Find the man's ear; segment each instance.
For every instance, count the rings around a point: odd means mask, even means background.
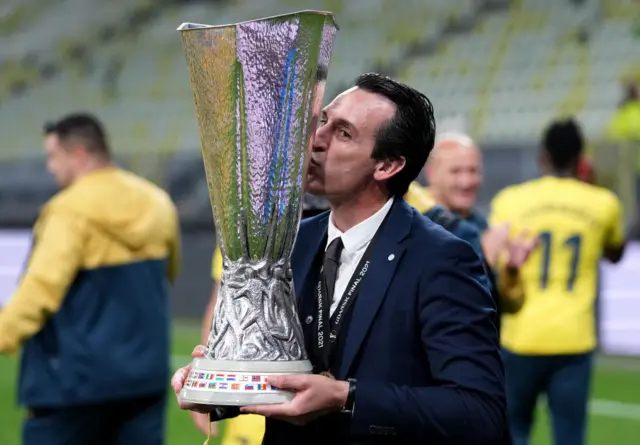
[[[379,161],[376,166],[374,173],[374,179],[377,181],[384,181],[389,179],[399,173],[406,165],[406,161],[404,157],[394,160],[386,159],[388,160]]]

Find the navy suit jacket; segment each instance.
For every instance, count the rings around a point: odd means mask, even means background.
[[[362,282],[345,338],[337,378],[343,380],[352,377],[357,379],[354,414],[346,423],[339,415],[329,415],[303,427],[297,427],[281,421],[267,419],[264,445],[296,443],[351,443],[479,445],[499,444],[505,429],[506,408],[503,369],[499,351],[498,334],[494,322],[496,306],[488,290],[488,280],[482,263],[472,247],[417,212],[402,199],[396,199],[374,249],[369,271]],[[292,258],[294,283],[299,305],[299,314],[307,336],[312,334],[305,321],[315,314],[314,285],[318,276],[317,257],[325,248],[329,212],[301,222]]]

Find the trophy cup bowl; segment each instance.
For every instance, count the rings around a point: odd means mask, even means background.
[[[294,394],[271,387],[266,380],[270,375],[312,373],[312,367],[305,350],[303,334],[297,313],[290,258],[300,221],[303,191],[311,139],[318,123],[333,41],[337,28],[332,15],[326,12],[302,11],[295,13],[223,26],[213,26],[185,23],[178,28],[181,33],[198,123],[202,154],[218,242],[223,258],[222,280],[204,358],[196,358],[180,395],[183,400],[199,404],[234,406],[281,403],[292,399]]]

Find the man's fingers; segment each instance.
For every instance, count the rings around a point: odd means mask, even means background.
[[[514,246],[519,247],[526,244],[528,241],[529,234],[529,230],[527,229],[523,229],[512,239],[510,243]]]
[[[197,358],[201,358],[205,356],[206,350],[207,349],[206,346],[200,345],[199,345],[195,347],[192,353],[192,357]]]
[[[308,380],[306,375],[275,375],[267,377],[267,383],[279,389],[300,390],[304,389],[307,385]]]
[[[171,382],[175,393],[179,393],[182,388],[187,377],[190,371],[190,365],[179,369],[175,372]]]
[[[540,237],[539,236],[535,236],[530,242],[529,250],[532,251],[539,245],[540,241]]]
[[[241,408],[240,412],[244,414],[255,414],[262,415],[266,417],[291,417],[299,415],[291,402],[286,402],[286,403],[270,405],[264,405],[246,406]]]
[[[510,225],[507,223],[506,223],[490,228],[488,233],[489,237],[489,240],[494,242],[498,244],[505,242],[508,238],[510,230]]]

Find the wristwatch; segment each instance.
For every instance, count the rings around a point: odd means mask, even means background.
[[[345,415],[352,416],[354,411],[355,406],[355,402],[356,384],[357,382],[355,378],[350,378],[346,380],[349,384],[347,398],[345,404],[342,408],[340,412]]]

